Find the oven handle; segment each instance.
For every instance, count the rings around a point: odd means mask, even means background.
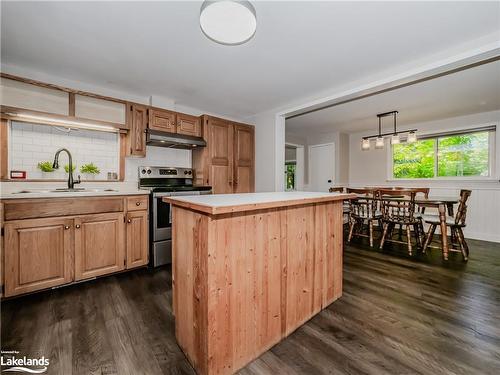
[[[200,191],[183,191],[181,192],[166,192],[162,193],[156,192],[158,193],[153,193],[153,198],[158,198],[168,196],[181,196],[196,195],[200,195]]]

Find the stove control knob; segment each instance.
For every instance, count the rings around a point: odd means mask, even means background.
[[[141,171],[141,174],[145,174],[146,172],[145,168],[144,170],[143,168]]]
[[[188,173],[187,169],[186,171],[185,169],[184,174],[187,175]]]
[[[189,171],[188,174],[191,175],[192,175],[192,171]]]
[[[151,170],[147,170],[147,174],[151,174]]]

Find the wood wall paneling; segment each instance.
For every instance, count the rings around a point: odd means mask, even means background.
[[[183,318],[176,319],[176,337],[181,347],[200,374],[231,374],[288,335],[312,316],[340,296],[342,272],[341,244],[342,226],[342,202],[330,202],[283,208],[269,209],[211,216],[174,205],[173,256],[174,315]]]

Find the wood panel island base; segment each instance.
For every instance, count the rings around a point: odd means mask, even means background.
[[[270,348],[342,295],[342,269],[343,225],[342,200],[351,197],[347,194],[291,192],[287,193],[256,193],[163,198],[173,205],[173,306],[176,324],[175,329],[177,341],[199,374],[232,374]]]

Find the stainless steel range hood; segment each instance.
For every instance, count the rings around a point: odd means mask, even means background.
[[[191,149],[199,147],[205,147],[206,143],[203,138],[179,134],[174,134],[148,129],[146,133],[146,144],[150,146],[164,147],[168,148],[185,149]]]

